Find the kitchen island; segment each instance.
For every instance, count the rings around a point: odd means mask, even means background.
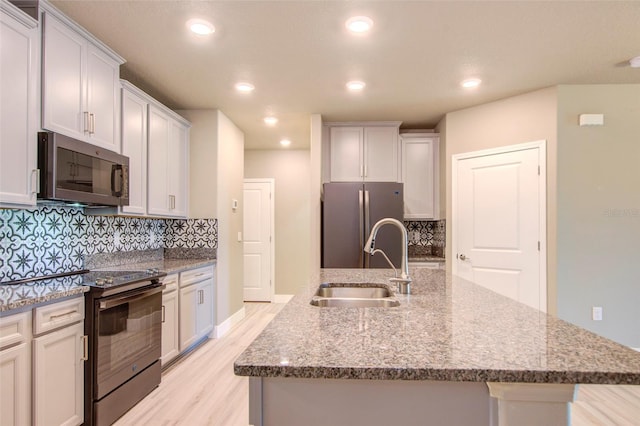
[[[443,270],[412,269],[412,295],[394,294],[401,304],[397,307],[371,308],[320,308],[309,304],[318,286],[325,282],[386,283],[393,274],[391,270],[322,270],[281,312],[235,362],[235,374],[250,377],[250,420],[253,425],[319,424],[414,424],[483,425],[569,424],[569,407],[578,383],[640,384],[640,353],[456,277],[447,276]]]

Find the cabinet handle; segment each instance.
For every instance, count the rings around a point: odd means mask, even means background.
[[[162,305],[162,323],[165,323],[165,305]]]
[[[83,345],[83,356],[81,357],[81,361],[87,361],[88,359],[88,352],[89,354],[88,345],[88,335],[82,335],[81,338]]]
[[[84,133],[90,133],[89,117],[89,113],[90,112],[86,111],[84,113]]]
[[[74,309],[74,310],[63,313],[62,314],[52,315],[48,318],[51,320],[55,320],[59,318],[70,316],[78,312],[78,311]]]
[[[364,177],[367,177],[368,173],[367,166],[366,162],[363,167],[364,169]]]
[[[93,135],[94,133],[95,135],[95,114],[91,113],[89,114],[90,118],[90,128],[89,133]]]
[[[361,164],[360,169],[360,177],[364,177],[364,165]]]
[[[31,182],[32,194],[36,194],[40,192],[40,169],[33,169],[31,175]]]

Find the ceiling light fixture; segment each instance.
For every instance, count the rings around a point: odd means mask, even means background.
[[[277,124],[278,120],[279,119],[273,116],[268,116],[264,118],[265,125],[266,124],[272,126],[276,124]]]
[[[287,139],[282,139],[280,142],[281,146],[286,147],[290,146],[291,145],[291,141]]]
[[[236,90],[243,93],[249,93],[253,91],[255,89],[254,85],[251,84],[247,82],[240,82],[235,85]]]
[[[190,30],[194,33],[198,35],[207,35],[211,34],[215,32],[215,27],[209,22],[205,20],[199,19],[192,19],[187,21],[187,25]]]
[[[373,25],[373,20],[368,17],[364,16],[357,16],[349,18],[346,22],[345,25],[349,31],[360,34],[369,31]]]
[[[462,87],[467,89],[474,88],[478,87],[481,83],[481,80],[476,78],[470,78],[472,79],[467,79],[462,81],[461,84]]]
[[[366,85],[364,82],[360,81],[349,81],[346,85],[347,88],[351,91],[359,91],[363,90]]]
[[[631,59],[630,59],[629,63],[632,68],[640,68],[640,56],[638,56]]]

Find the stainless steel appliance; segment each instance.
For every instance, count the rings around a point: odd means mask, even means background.
[[[160,280],[167,274],[152,270],[142,272],[116,271],[91,272],[85,276],[85,284],[91,286],[91,290],[85,295],[85,332],[89,337],[89,361],[85,367],[85,425],[110,425],[160,384],[161,368],[159,359],[161,354],[161,326],[163,321],[162,294],[163,285]]]
[[[325,183],[323,187],[322,214],[322,268],[388,268],[389,266],[385,259],[380,255],[371,256],[363,251],[365,243],[374,224],[379,220],[386,217],[403,220],[403,184],[383,182],[362,183],[341,182],[337,183]],[[376,239],[376,247],[382,249],[397,269],[401,266],[401,233],[390,226],[380,229]]]
[[[40,174],[38,197],[39,201],[45,200],[78,203],[90,206],[121,206],[129,204],[129,159],[125,156],[60,134],[48,132],[38,132],[38,167]]]
[[[84,378],[84,409],[85,425],[110,425],[161,383],[161,367],[159,359],[161,354],[161,329],[163,320],[162,293],[164,286],[161,281],[167,274],[157,270],[135,271],[97,271],[80,270],[58,274],[22,279],[0,283],[10,285],[38,281],[38,286],[66,287],[83,285],[90,286],[90,291],[85,294],[85,333],[88,337],[88,359],[85,363]]]

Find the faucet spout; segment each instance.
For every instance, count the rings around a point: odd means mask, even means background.
[[[368,239],[363,250],[373,256],[378,250],[375,249],[375,240],[378,230],[385,225],[392,225],[400,230],[402,237],[402,255],[400,269],[401,270],[399,278],[396,271],[396,277],[391,279],[391,281],[399,283],[399,292],[406,294],[410,293],[410,285],[411,279],[408,272],[408,236],[407,231],[403,224],[399,220],[392,218],[383,218],[374,224]]]

